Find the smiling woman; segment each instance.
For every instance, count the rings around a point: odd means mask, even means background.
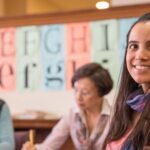
[[[138,83],[142,85],[144,91],[145,91],[146,93],[150,86],[150,22],[142,22],[138,24],[132,29],[132,30],[129,37],[128,44],[126,60],[127,62],[127,67],[129,72],[134,80]]]
[[[120,85],[116,102],[114,114],[110,127],[110,130],[105,141],[104,149],[109,150],[137,150],[150,149],[150,110],[149,112],[150,106],[150,13],[147,13],[140,18],[133,24],[128,33],[127,38],[127,43],[123,66],[122,75],[120,81]]]

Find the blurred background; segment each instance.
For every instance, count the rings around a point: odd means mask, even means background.
[[[0,0],[0,15],[1,17],[14,16],[31,15],[36,14],[57,13],[75,11],[81,11],[95,9],[95,3],[99,0]],[[111,0],[111,7],[115,7],[129,5],[143,4],[150,3],[150,0]]]

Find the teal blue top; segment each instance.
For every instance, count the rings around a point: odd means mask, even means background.
[[[1,109],[0,118],[0,150],[14,150],[15,148],[14,136],[14,132],[12,120],[9,109],[6,103],[4,103]]]

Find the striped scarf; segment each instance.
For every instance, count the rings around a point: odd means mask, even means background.
[[[100,116],[99,121],[98,119],[98,124],[95,128],[92,133],[92,136],[89,136],[88,128],[87,128],[80,115],[78,114],[76,114],[76,126],[75,128],[76,132],[76,136],[81,146],[81,149],[84,150],[94,150],[94,145],[98,139],[102,134],[103,132],[109,117],[108,115],[104,115]]]
[[[147,100],[149,99],[150,101],[150,93],[148,93],[144,94],[142,90],[140,89],[138,90],[137,90],[131,94],[129,96],[126,102],[130,107],[131,108],[134,110],[138,112],[142,112],[143,111]]]
[[[130,94],[126,102],[130,108],[138,112],[143,112],[145,105],[148,100],[150,100],[150,93],[143,93],[143,90],[141,89],[139,89]],[[122,150],[136,150],[136,148],[134,146],[131,141],[127,141],[124,146]]]

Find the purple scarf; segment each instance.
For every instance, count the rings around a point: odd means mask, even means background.
[[[145,105],[148,100],[150,100],[150,93],[144,93],[142,89],[139,89],[135,91],[129,95],[126,102],[129,107],[134,110],[138,112],[143,112]],[[126,143],[125,144],[122,150],[136,150],[136,149],[133,145],[131,141],[129,141]]]
[[[142,90],[143,89],[138,89],[140,90],[137,90],[129,95],[129,96],[126,102],[130,107],[131,108],[136,111],[138,112],[142,112],[144,109],[145,105],[148,99],[149,101],[150,99],[150,93],[148,93],[144,94]]]

